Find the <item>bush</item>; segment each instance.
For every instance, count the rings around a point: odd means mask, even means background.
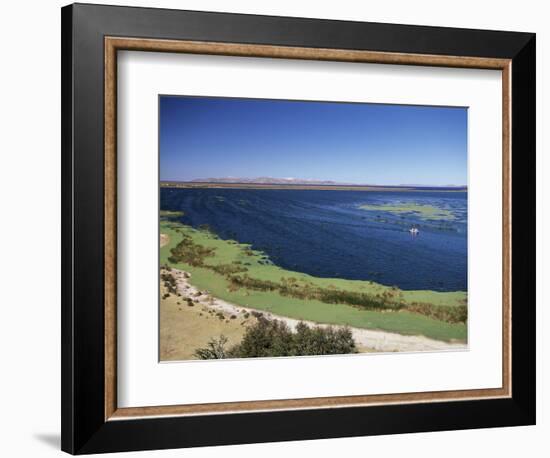
[[[293,336],[291,331],[283,321],[277,320],[267,320],[261,316],[256,324],[247,329],[240,344],[233,347],[228,353],[232,357],[236,358],[257,357],[282,356],[288,356],[292,354],[292,344]]]
[[[246,272],[248,269],[239,264],[233,263],[229,264],[223,264],[208,266],[209,268],[222,275],[228,275],[237,273]]]
[[[210,340],[205,348],[199,348],[195,351],[195,355],[200,359],[206,360],[207,359],[221,359],[226,358],[226,353],[225,346],[228,340],[224,335],[220,335],[219,339],[212,338]]]
[[[206,348],[200,348],[194,353],[201,359],[294,356],[343,354],[358,353],[350,328],[316,327],[310,327],[301,321],[293,332],[282,320],[269,320],[260,315],[256,324],[247,328],[244,337],[240,343],[227,350],[224,348],[228,340],[222,336],[217,340],[213,338]]]
[[[177,284],[175,279],[171,273],[161,273],[161,279],[164,283],[165,288],[166,288],[169,293],[177,294]]]
[[[303,323],[299,323],[296,328],[296,332],[294,336],[294,354],[299,355],[324,355],[339,354],[356,353],[357,351],[351,330],[348,328],[337,328],[329,327],[325,328],[317,327],[311,328]]]
[[[466,323],[468,312],[466,305],[450,306],[444,306],[425,303],[419,303],[415,302],[404,308],[408,311],[421,314],[431,318],[444,321],[450,323]]]
[[[175,247],[171,249],[171,255],[168,259],[169,262],[173,264],[182,263],[186,263],[193,266],[199,267],[204,265],[205,258],[213,255],[215,251],[215,248],[208,248],[198,244],[194,243],[190,236],[184,235],[182,241],[178,243]]]

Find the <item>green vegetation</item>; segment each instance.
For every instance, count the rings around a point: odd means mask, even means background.
[[[360,209],[368,211],[384,211],[397,214],[413,214],[425,220],[443,220],[450,221],[455,219],[454,215],[450,210],[438,208],[427,204],[405,203],[397,203],[395,204],[376,205],[370,204],[366,204],[359,206]]]
[[[217,339],[213,338],[208,342],[207,347],[197,349],[194,354],[200,359],[213,359],[259,357],[294,356],[343,354],[358,353],[351,330],[347,328],[337,329],[333,328],[311,327],[302,322],[298,323],[294,332],[281,320],[269,320],[261,316],[255,324],[247,328],[241,342],[226,350],[227,339],[223,334]]]
[[[174,267],[191,273],[193,284],[198,288],[208,291],[211,295],[235,304],[301,320],[310,320],[315,322],[397,332],[402,334],[421,335],[440,340],[466,340],[466,292],[405,291],[366,281],[319,278],[297,272],[287,271],[267,261],[265,254],[233,240],[222,240],[210,231],[196,229],[170,221],[161,221],[161,232],[169,236],[169,243],[161,248],[161,264]]]
[[[161,220],[166,219],[173,219],[178,218],[184,216],[184,212],[182,211],[161,210],[160,212],[160,216]]]

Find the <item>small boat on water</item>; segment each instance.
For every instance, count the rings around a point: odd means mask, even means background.
[[[409,231],[412,235],[418,235],[419,233],[419,232],[418,228],[417,228],[413,226],[413,227],[410,228]]]

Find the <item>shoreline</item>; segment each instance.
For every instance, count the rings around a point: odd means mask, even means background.
[[[291,319],[330,324],[391,333],[401,336],[424,336],[429,340],[464,344],[468,342],[465,323],[446,320],[442,314],[461,314],[468,298],[464,292],[443,292],[416,290],[401,290],[366,281],[320,278],[297,272],[284,270],[271,263],[265,263],[265,255],[233,240],[221,240],[212,232],[198,230],[174,221],[161,221],[161,233],[166,235],[161,242],[161,265],[190,273],[197,288],[231,304]],[[364,310],[351,304],[283,294],[272,288],[272,284],[284,288],[293,287],[306,289],[319,288],[329,294],[333,291],[348,291],[359,300],[365,295],[376,300],[394,300],[410,304],[409,307],[423,306],[435,308],[418,311],[405,309],[397,314],[375,309]],[[192,248],[187,255],[195,255],[198,247],[209,255],[209,266],[195,265],[168,259],[173,255],[172,251],[184,237],[190,237],[189,242]],[[265,283],[268,287],[246,289],[246,285],[234,286],[224,273],[236,269],[235,277]],[[244,269],[245,277],[239,276]],[[439,312],[437,307],[443,307]]]
[[[449,298],[454,295],[464,296],[461,300],[467,298],[467,291],[459,290],[440,291],[432,289],[403,289],[371,280],[363,279],[352,279],[333,277],[319,277],[303,272],[296,271],[284,268],[272,263],[271,266],[281,270],[282,273],[308,280],[315,281],[344,283],[349,286],[354,285],[360,285],[369,286],[373,288],[378,292],[390,291],[395,289],[404,295],[408,303],[417,300],[414,296],[427,294],[431,296],[429,300],[423,300],[436,305],[443,305],[435,298]],[[175,226],[190,232],[187,234],[200,234],[202,230],[175,220],[167,219],[160,222],[161,249],[170,243],[171,239],[168,234]],[[231,239],[223,239],[213,232],[208,232],[206,236],[214,240],[223,243],[228,243],[248,249],[254,256],[269,257],[263,252],[258,250],[252,249],[250,244],[238,242]],[[458,305],[457,300],[450,299],[453,304],[444,304],[451,306]],[[163,227],[163,223],[170,225]]]
[[[248,189],[259,190],[263,189],[276,190],[322,190],[345,191],[384,192],[446,192],[459,193],[457,192],[467,193],[468,189],[462,188],[453,189],[445,188],[440,189],[429,187],[425,188],[419,187],[409,187],[365,185],[318,185],[296,184],[272,184],[250,183],[218,183],[196,182],[160,182],[159,187],[171,189]]]
[[[380,330],[358,328],[347,326],[352,332],[355,341],[358,346],[377,353],[439,351],[463,350],[467,349],[467,343],[441,341],[418,335],[406,335]],[[221,311],[232,314],[239,314],[243,311],[261,313],[268,319],[275,319],[285,322],[292,331],[300,321],[310,326],[344,328],[342,325],[325,324],[307,320],[299,320],[248,307],[238,305],[212,296],[209,292],[201,291],[190,282],[191,273],[172,267],[171,271],[176,281],[177,288],[181,295],[192,296],[195,301],[203,306],[217,311]]]

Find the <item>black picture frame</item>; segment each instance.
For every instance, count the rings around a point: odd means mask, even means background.
[[[339,21],[79,4],[62,7],[62,394],[62,450],[75,454],[342,437],[524,425],[535,425],[535,201],[535,34],[525,33]],[[105,421],[104,226],[104,40],[106,36],[130,37],[375,51],[385,52],[512,59],[512,111],[512,258],[512,394],[510,398],[246,413],[164,417]]]

